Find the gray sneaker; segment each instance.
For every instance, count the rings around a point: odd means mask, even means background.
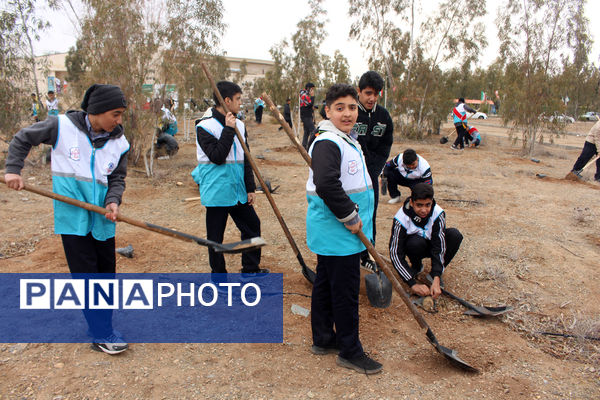
[[[337,365],[347,368],[352,369],[358,372],[363,373],[367,375],[373,374],[381,372],[383,368],[382,364],[372,359],[364,352],[362,355],[352,359],[347,359],[343,358],[338,355],[336,361]]]
[[[112,334],[105,338],[101,339],[94,339],[94,343],[91,344],[91,348],[96,351],[100,351],[109,354],[114,355],[122,352],[128,349],[128,345],[123,338],[112,333]]]

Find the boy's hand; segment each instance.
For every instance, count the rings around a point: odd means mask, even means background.
[[[430,288],[430,293],[433,298],[433,299],[437,299],[442,293],[440,285],[440,278],[437,276],[433,278],[433,280],[432,284]]]
[[[251,193],[247,193],[248,203],[248,205],[253,205],[255,201],[255,193],[253,192],[249,192]]]
[[[410,288],[412,292],[413,293],[422,297],[426,296],[430,296],[430,289],[427,285],[423,284],[415,284]]]
[[[105,217],[111,221],[116,222],[117,220],[118,213],[119,209],[119,206],[115,203],[110,203],[106,205],[107,214],[106,212]]]
[[[24,183],[22,178],[19,174],[6,173],[4,177],[5,179],[6,185],[10,188],[16,190],[22,190],[24,186]]]
[[[228,112],[226,116],[226,126],[233,128],[235,128],[236,124],[236,119],[235,115],[230,112]]]
[[[344,226],[354,234],[358,233],[362,228],[363,224],[359,217],[358,222],[351,224],[351,225],[347,223],[344,224]]]

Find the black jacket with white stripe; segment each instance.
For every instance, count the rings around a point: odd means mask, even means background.
[[[407,198],[403,206],[398,212],[395,217],[393,223],[389,246],[392,263],[402,279],[410,286],[416,284],[416,274],[419,272],[410,268],[406,260],[406,256],[407,252],[406,245],[407,240],[410,235],[416,234],[429,241],[430,246],[431,268],[431,277],[441,276],[444,270],[443,262],[445,257],[446,248],[445,237],[445,212],[438,206],[436,211],[436,204],[434,199],[429,215],[425,218],[420,218],[410,205],[410,198]],[[404,226],[401,220],[404,220],[404,224],[409,226]],[[413,233],[416,231],[421,233]]]

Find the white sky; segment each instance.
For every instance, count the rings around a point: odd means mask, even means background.
[[[283,39],[288,38],[295,32],[297,22],[309,13],[309,7],[307,1],[275,0],[224,0],[225,9],[225,21],[228,25],[221,47],[230,56],[246,58],[270,59],[269,49]],[[329,22],[327,26],[328,34],[321,51],[332,56],[336,49],[340,50],[349,61],[353,77],[361,75],[367,68],[366,55],[358,43],[347,39],[351,21],[347,14],[347,0],[325,0],[324,5],[327,10]],[[34,45],[37,55],[53,52],[65,52],[75,44],[74,28],[68,18],[61,14],[44,11],[44,18],[50,18],[52,26],[43,36],[42,40]],[[497,8],[504,2],[500,0],[488,0],[486,23],[488,46],[484,51],[480,65],[484,67],[490,64],[496,57],[498,46],[497,32],[494,25]],[[589,27],[594,43],[590,60],[599,63],[600,59],[600,0],[587,0],[586,13],[589,20]],[[422,2],[429,8],[435,3],[431,0]],[[422,16],[428,10],[420,10]]]

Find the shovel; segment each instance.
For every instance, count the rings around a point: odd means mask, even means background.
[[[457,132],[455,131],[452,132],[446,136],[444,136],[441,138],[440,139],[440,143],[443,144],[447,143],[449,141],[449,137],[450,137]]]
[[[298,247],[277,206],[271,193],[268,190],[263,192],[266,196],[291,247],[301,267],[302,274],[312,285],[316,278],[316,273],[306,265]],[[235,133],[243,149],[245,156],[262,188],[266,188],[267,186],[250,151],[236,125]],[[225,111],[228,112],[229,110],[220,93],[213,78],[204,62],[201,62],[201,66],[212,88],[214,94]]]
[[[463,313],[466,315],[482,317],[491,317],[501,315],[513,309],[509,306],[499,306],[493,307],[477,306],[472,304],[448,291],[443,288],[441,288],[443,294],[457,301],[462,305],[468,309],[468,310]],[[432,278],[428,273],[427,279],[431,284]]]
[[[564,179],[569,180],[575,181],[579,181],[581,179],[577,175],[572,172],[569,172],[565,177]],[[600,156],[598,155],[597,155],[589,161],[579,172],[580,173],[582,172],[596,161]]]
[[[237,253],[255,250],[267,244],[261,237],[257,237],[227,244],[222,244],[181,232],[149,223],[136,220],[119,214],[117,220],[148,230],[191,242],[195,242],[200,245],[212,248],[215,252],[224,253]],[[23,189],[56,200],[100,214],[104,217],[107,212],[106,209],[99,206],[81,201],[30,185],[24,184]],[[6,183],[4,177],[0,176],[0,182]]]
[[[389,280],[377,270],[374,274],[365,275],[365,286],[368,300],[373,307],[380,308],[384,308],[388,307],[391,301],[392,289]],[[263,92],[262,97],[275,117],[310,168],[312,164],[312,159],[306,150],[300,143],[294,134],[291,128],[277,108],[267,93]]]
[[[357,235],[370,253],[374,258],[377,264],[381,266],[382,270],[392,283],[394,288],[415,318],[422,329],[426,329],[426,335],[429,341],[436,349],[440,353],[454,365],[469,372],[478,372],[478,370],[467,363],[458,356],[456,351],[441,345],[428,325],[424,318],[411,301],[408,295],[394,275],[392,270],[388,263],[384,260],[361,230]]]
[[[392,294],[392,285],[391,283],[384,273],[382,273],[381,269],[377,268],[377,270],[373,273],[365,275],[365,286],[368,300],[373,307],[380,308],[386,308],[391,304]]]

